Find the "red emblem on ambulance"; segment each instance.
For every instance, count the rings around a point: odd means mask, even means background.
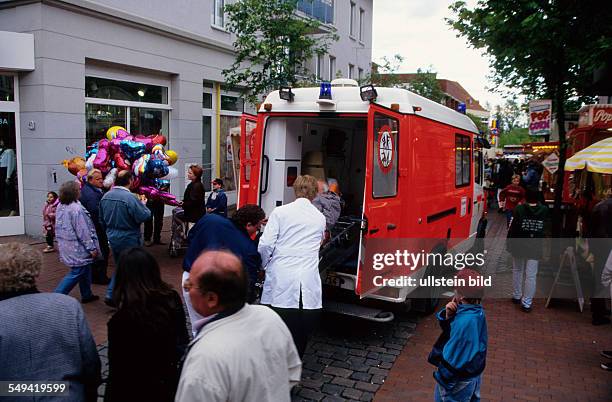
[[[379,167],[383,172],[387,173],[392,169],[393,165],[393,161],[395,149],[395,145],[391,134],[392,130],[388,125],[383,125],[380,129],[378,133],[378,158],[377,158]]]

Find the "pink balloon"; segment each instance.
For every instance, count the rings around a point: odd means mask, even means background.
[[[93,162],[93,167],[99,169],[104,173],[108,172],[111,168],[109,162],[110,156],[108,152],[108,148],[110,147],[110,143],[107,139],[103,139],[98,142],[98,151],[95,158]]]
[[[127,131],[120,129],[121,130],[117,130],[116,137],[116,138],[122,140],[120,139],[125,139],[126,137],[130,135]]]
[[[153,141],[152,136],[147,137],[140,135],[136,135],[133,140],[141,143],[145,144],[147,153],[150,153],[154,144]]]
[[[159,189],[149,186],[142,186],[138,188],[138,193],[145,195],[147,198],[156,199],[162,200],[165,204],[173,206],[178,206],[179,202],[176,200],[176,196],[170,193],[164,191],[160,191]]]

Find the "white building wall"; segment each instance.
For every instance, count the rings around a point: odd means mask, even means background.
[[[172,182],[173,193],[180,197],[185,185],[183,175],[185,165],[202,162],[202,80],[223,82],[222,70],[232,64],[231,38],[228,33],[211,27],[212,0],[143,1],[133,0],[72,0],[60,2],[31,2],[0,4],[0,30],[33,33],[35,46],[35,71],[19,73],[22,166],[19,174],[24,186],[24,210],[26,234],[41,235],[41,211],[47,191],[57,191],[61,183],[74,178],[62,165],[60,161],[85,154],[85,76],[91,68],[106,70],[107,78],[144,82],[149,78],[167,82],[170,90],[169,142],[171,148],[179,153],[179,178]],[[370,71],[371,49],[372,0],[357,0],[357,25],[359,6],[365,10],[363,43],[348,37],[349,0],[337,0],[335,6],[335,25],[341,40],[332,46],[330,53],[337,58],[337,67],[346,75],[349,62],[364,70],[364,74]],[[34,129],[27,127],[32,121]],[[154,29],[157,23],[161,30]],[[172,27],[178,27],[174,34]],[[324,66],[328,68],[327,57]]]

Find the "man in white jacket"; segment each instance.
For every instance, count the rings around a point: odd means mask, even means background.
[[[316,197],[318,187],[316,178],[308,175],[296,177],[293,187],[296,197],[294,202],[275,208],[271,214],[259,242],[258,248],[262,261],[262,266],[265,270],[265,280],[260,304],[269,305],[278,313],[289,328],[301,358],[304,353],[310,333],[317,327],[322,306],[322,289],[319,268],[319,251],[326,227],[326,218],[311,202]]]
[[[197,335],[190,344],[183,366],[175,402],[191,402],[290,401],[290,388],[299,382],[301,374],[301,363],[289,331],[279,316],[267,307],[246,304],[248,281],[238,257],[228,251],[205,251],[192,265],[189,278],[182,284],[189,293],[194,309],[205,318],[194,323]]]

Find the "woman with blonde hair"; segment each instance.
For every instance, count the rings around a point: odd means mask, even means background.
[[[311,175],[297,176],[293,187],[297,199],[288,204],[274,208],[259,241],[258,250],[262,259],[262,266],[266,273],[261,303],[272,307],[281,317],[288,327],[301,357],[303,356],[310,333],[316,328],[322,307],[322,289],[318,266],[320,245],[323,240],[326,227],[326,218],[312,203],[318,192],[317,179]]]

